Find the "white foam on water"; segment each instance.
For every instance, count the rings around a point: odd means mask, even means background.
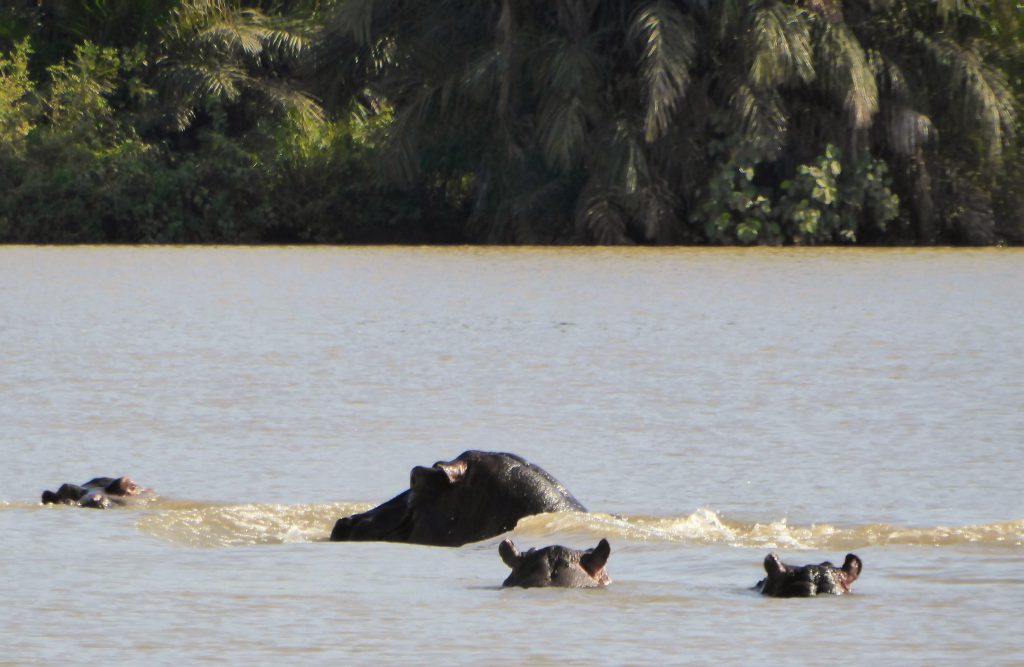
[[[968,526],[904,527],[880,523],[846,526],[823,523],[796,525],[783,518],[767,522],[745,522],[723,518],[712,509],[702,508],[689,514],[662,517],[639,515],[628,516],[599,513],[562,512],[525,517],[515,527],[515,533],[534,540],[594,540],[603,537],[620,541],[646,543],[724,544],[739,547],[796,550],[848,549],[881,545],[940,546],[978,543],[1014,547],[1024,546],[1024,519]],[[322,541],[327,539],[337,519],[369,509],[368,503],[207,505],[183,504],[179,507],[143,513],[137,523],[139,531],[177,544],[196,547],[216,547]]]

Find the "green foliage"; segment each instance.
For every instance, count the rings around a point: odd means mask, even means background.
[[[43,116],[47,124],[47,131],[56,134],[62,134],[98,149],[113,140],[120,138],[122,131],[122,121],[116,115],[108,100],[118,86],[121,60],[118,50],[111,48],[101,48],[93,44],[86,42],[76,47],[73,61],[56,64],[49,68],[50,84],[42,98]]]
[[[154,78],[161,90],[169,112],[179,130],[186,130],[210,104],[244,104],[252,99],[259,101],[258,114],[265,115],[280,113],[299,114],[307,123],[321,120],[321,110],[308,93],[294,86],[288,78],[276,76],[278,70],[299,58],[309,47],[309,41],[300,33],[289,31],[256,9],[242,7],[226,0],[182,0],[172,10],[160,33],[158,53],[153,60]]]
[[[781,183],[782,195],[776,208],[787,237],[797,244],[855,243],[864,232],[884,232],[888,224],[896,218],[899,212],[899,198],[890,191],[884,162],[868,157],[855,162],[850,169],[844,170],[841,152],[836,146],[830,144],[814,163],[799,166],[795,176]]]
[[[754,185],[754,166],[727,159],[713,173],[707,184],[707,188],[693,218],[695,225],[703,222],[708,240],[715,244],[778,244],[782,242],[781,229],[773,218],[773,210],[768,189]]]
[[[925,242],[1024,243],[1024,195],[1021,187],[1024,87],[1024,16],[1014,0],[942,0],[714,2],[680,0],[453,3],[419,0],[50,0],[0,13],[0,132],[0,240],[63,242],[419,242],[817,244]]]
[[[766,244],[795,244],[799,245],[855,243],[864,233],[876,238],[899,214],[899,198],[891,191],[885,162],[867,156],[845,167],[840,149],[828,144],[823,154],[811,163],[799,165],[791,177],[782,181],[777,191],[755,184],[755,167],[726,160],[713,175],[694,217],[694,222],[704,221],[708,239],[714,243]]]
[[[49,13],[48,20],[53,22],[60,39],[72,45],[87,41],[106,47],[127,48],[153,37],[157,26],[166,18],[169,8],[174,4],[174,0],[50,0],[47,4]]]
[[[12,146],[21,142],[33,127],[32,109],[29,98],[34,89],[34,85],[29,76],[28,69],[28,62],[31,49],[27,39],[17,44],[8,59],[0,53],[0,145]]]
[[[284,243],[391,242],[403,239],[457,239],[457,232],[442,217],[421,215],[419,203],[407,193],[381,187],[368,169],[373,132],[370,124],[353,116],[349,121],[307,125],[298,121],[271,127],[276,135],[230,138],[224,133],[225,113],[214,110],[214,122],[201,133],[198,151],[178,153],[142,142],[122,128],[100,124],[96,130],[81,134],[79,122],[41,128],[29,138],[29,151],[0,156],[0,242],[31,241],[46,243]],[[78,68],[70,66],[54,69],[60,82],[53,93],[62,101],[64,91],[81,86]],[[94,101],[78,112],[103,119],[110,110]]]

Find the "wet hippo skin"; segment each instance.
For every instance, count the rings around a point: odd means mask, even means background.
[[[765,558],[764,565],[767,575],[753,587],[764,595],[779,597],[810,597],[818,595],[839,595],[850,592],[853,583],[859,576],[863,568],[861,559],[853,553],[847,554],[842,567],[836,567],[830,561],[802,566],[785,565],[777,554],[771,553]]]
[[[511,540],[504,540],[499,547],[499,553],[503,561],[513,570],[503,583],[503,587],[557,587],[588,588],[605,586],[612,582],[605,569],[610,552],[610,545],[606,539],[601,539],[596,547],[584,551],[556,545],[520,552]]]
[[[429,467],[417,466],[410,472],[410,488],[374,509],[337,520],[331,535],[331,541],[391,541],[440,546],[457,546],[494,537],[512,529],[522,517],[548,512],[587,510],[567,489],[544,470],[513,454],[496,452],[468,451],[451,461],[440,461]]]

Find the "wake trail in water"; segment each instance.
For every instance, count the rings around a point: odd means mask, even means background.
[[[541,535],[567,532],[590,536],[615,536],[627,541],[642,542],[676,542],[692,544],[727,544],[732,546],[786,549],[851,549],[869,546],[903,545],[914,546],[942,546],[978,543],[1016,547],[1024,546],[1024,519],[987,524],[947,527],[905,527],[876,523],[853,526],[837,526],[825,523],[803,526],[790,524],[784,519],[766,523],[725,520],[710,509],[701,509],[691,514],[675,517],[618,516],[595,514],[564,515],[556,514],[528,517],[520,522],[515,531],[528,535]]]
[[[739,547],[778,549],[849,550],[871,546],[901,545],[910,546],[948,546],[978,544],[1018,548],[1024,545],[1024,519],[963,526],[907,527],[883,523],[843,526],[828,524],[794,525],[783,519],[766,523],[726,520],[710,509],[700,509],[690,514],[664,517],[635,515],[631,516],[572,512],[538,515],[522,519],[513,532],[524,539],[549,542],[577,540],[583,543],[605,537],[623,542],[644,543],[679,543],[693,545],[722,544]],[[325,541],[338,518],[370,509],[369,503],[290,504],[261,504],[184,506],[143,512],[136,524],[141,532],[176,544],[195,547],[215,547]]]
[[[271,504],[217,505],[147,514],[139,519],[137,526],[144,533],[178,544],[196,547],[218,547],[322,541],[327,539],[338,518],[371,509],[371,504],[334,503],[289,505]]]

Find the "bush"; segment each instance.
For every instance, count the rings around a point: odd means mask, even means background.
[[[825,149],[824,153],[811,163],[799,165],[792,176],[773,187],[771,183],[758,183],[756,166],[726,159],[712,174],[693,220],[703,223],[709,242],[722,244],[791,244],[802,245],[858,242],[865,234],[877,239],[900,214],[899,199],[892,191],[885,162],[870,156],[851,162],[845,168],[840,149],[830,144]]]

